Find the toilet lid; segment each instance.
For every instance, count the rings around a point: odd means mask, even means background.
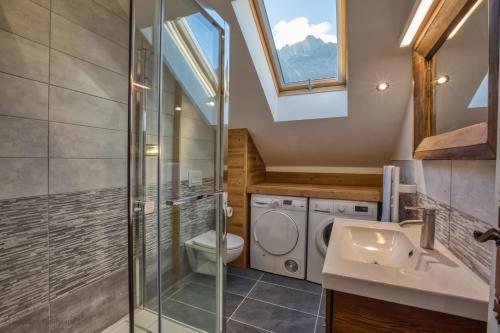
[[[213,229],[209,231],[204,233],[198,236],[193,239],[193,243],[200,246],[208,248],[215,248],[216,244],[216,233]],[[230,250],[239,248],[243,246],[244,242],[243,238],[233,234],[227,233],[227,244],[226,249]]]

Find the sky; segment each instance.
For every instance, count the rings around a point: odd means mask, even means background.
[[[272,30],[276,48],[280,49],[285,46],[294,44],[303,40],[309,35],[312,35],[323,40],[325,42],[332,42],[336,43],[336,0],[263,0],[268,17],[269,23]]]

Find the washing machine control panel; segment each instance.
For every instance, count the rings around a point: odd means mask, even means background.
[[[267,208],[288,210],[299,211],[303,211],[307,210],[307,199],[299,198],[282,198],[268,197],[264,197],[252,196],[252,206],[256,207],[260,207]]]
[[[377,204],[369,202],[344,201],[343,201],[334,201],[334,215],[342,215],[356,218],[377,219]]]

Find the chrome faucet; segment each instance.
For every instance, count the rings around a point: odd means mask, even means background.
[[[414,220],[406,220],[399,223],[401,227],[412,224],[421,224],[422,226],[420,242],[420,246],[425,249],[434,249],[435,229],[435,222],[436,210],[435,208],[421,207],[405,207],[405,210],[410,211],[415,211],[422,212],[422,219]]]

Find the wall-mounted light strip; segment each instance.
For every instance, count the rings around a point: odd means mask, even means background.
[[[405,47],[410,46],[412,42],[426,16],[434,1],[435,0],[420,0],[417,9],[414,14],[410,24],[407,29],[404,36],[402,41],[400,47]]]
[[[455,27],[449,35],[447,39],[452,39],[458,32],[465,23],[467,20],[479,6],[482,2],[484,0],[477,0],[475,4],[471,7],[467,13],[460,21]]]

